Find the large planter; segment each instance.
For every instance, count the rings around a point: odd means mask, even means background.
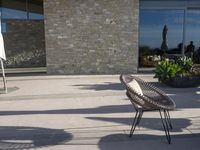
[[[192,77],[175,77],[170,80],[164,82],[165,84],[173,87],[180,88],[185,88],[196,87],[200,86],[200,77],[194,76]]]

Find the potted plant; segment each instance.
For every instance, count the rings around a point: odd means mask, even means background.
[[[153,77],[158,78],[159,81],[165,83],[165,84],[173,87],[184,88],[191,87],[195,87],[200,85],[200,73],[199,69],[195,69],[195,65],[193,63],[191,58],[183,57],[182,57],[175,62],[172,62],[167,59],[165,59],[159,62],[154,71],[155,75],[155,76]]]

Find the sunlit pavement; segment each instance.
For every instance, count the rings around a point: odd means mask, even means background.
[[[200,146],[200,88],[189,88],[181,89],[171,88],[157,82],[151,74],[136,74],[145,80],[154,84],[163,90],[174,99],[177,105],[176,110],[170,112],[173,125],[173,128],[171,132],[172,144],[168,145],[158,112],[145,112],[139,128],[137,128],[132,138],[128,137],[129,132],[133,118],[135,114],[134,110],[130,102],[125,95],[125,91],[119,80],[119,75],[64,76],[48,76],[44,75],[30,76],[17,76],[7,77],[8,93],[4,95],[2,90],[4,82],[0,81],[0,150],[40,149],[49,150],[97,150],[127,150],[131,149],[144,150],[195,150],[199,150]]]

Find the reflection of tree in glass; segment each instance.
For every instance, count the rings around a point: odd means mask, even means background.
[[[163,40],[161,46],[161,50],[164,51],[165,54],[167,50],[168,50],[167,39],[167,34],[168,30],[167,25],[164,25],[163,31],[162,32],[162,36]]]
[[[151,50],[149,46],[143,46],[141,47],[140,48],[140,56],[146,56],[151,54]]]

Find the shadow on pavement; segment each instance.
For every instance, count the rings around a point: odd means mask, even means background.
[[[108,90],[123,90],[125,89],[121,83],[106,82],[103,84],[85,84],[73,85],[79,87],[84,90],[93,90],[97,91]]]
[[[100,149],[101,150],[190,150],[188,149],[195,150],[199,150],[200,144],[199,140],[200,138],[200,134],[192,134],[194,135],[189,134],[171,135],[172,141],[172,143],[171,144],[167,144],[167,143],[165,135],[161,136],[160,135],[138,134],[133,135],[132,139],[128,137],[127,134],[112,134],[102,138],[98,144]]]
[[[140,127],[144,127],[144,128],[160,130],[164,132],[161,120],[160,118],[142,118],[141,122],[140,123]],[[173,132],[181,132],[183,128],[184,129],[191,125],[191,120],[187,119],[181,119],[175,118],[171,118],[172,123],[173,127],[172,133]],[[87,119],[98,120],[100,121],[111,122],[123,124],[130,125],[130,129],[132,124],[133,118],[113,118],[97,117],[87,117]]]
[[[27,127],[7,126],[0,126],[0,149],[3,150],[18,150],[31,149],[45,147],[61,144],[69,141],[73,138],[72,134],[68,133],[61,129],[40,128],[34,127]]]
[[[51,110],[36,110],[18,111],[0,111],[0,116],[9,115],[24,115],[41,114],[98,114],[115,113],[128,113],[133,112],[133,108],[132,105],[111,105],[107,106],[103,106],[95,108],[89,108],[73,109],[69,109]]]

